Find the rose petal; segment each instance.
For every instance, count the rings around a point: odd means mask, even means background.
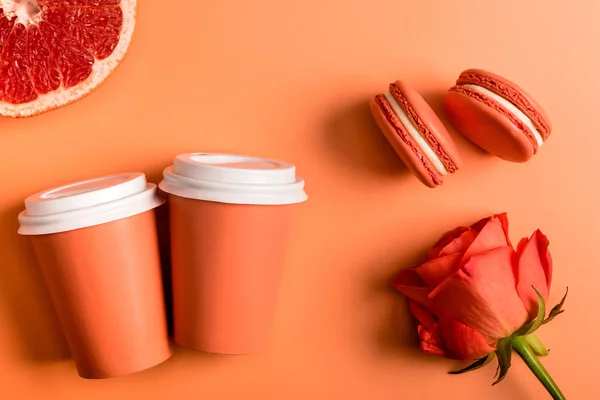
[[[462,263],[468,262],[472,256],[483,253],[498,248],[509,246],[501,220],[497,218],[491,218],[482,228],[480,232],[469,248],[466,251],[463,256]]]
[[[512,264],[514,251],[511,246],[506,246],[473,256],[467,264],[453,276],[446,280],[430,294],[432,305],[427,307],[440,319],[448,319],[463,323],[482,333],[490,342],[510,335],[522,326],[528,318],[528,314],[516,290],[516,284]]]
[[[536,316],[538,307],[538,299],[533,287],[541,294],[547,302],[550,288],[552,269],[552,262],[548,247],[549,242],[546,237],[538,230],[533,233],[530,239],[524,238],[520,242],[518,248],[518,253],[517,290],[525,306],[531,316]]]
[[[493,219],[497,219],[501,223],[508,245],[512,246],[509,236],[509,223],[507,213],[502,213],[498,214],[494,214],[493,216],[482,219],[471,226],[472,229],[478,232],[480,232],[483,228],[489,221]]]
[[[471,228],[462,226],[454,229],[443,234],[442,236],[429,252],[425,260],[430,260],[438,257],[441,251],[453,241],[461,236],[465,232]]]
[[[443,348],[442,342],[440,338],[439,331],[436,326],[431,330],[427,329],[424,325],[418,325],[418,333],[420,341],[420,348],[426,353],[439,356],[446,357],[446,352]]]
[[[539,230],[537,230],[538,234],[537,236],[538,242],[538,246],[540,257],[546,276],[546,280],[548,289],[550,289],[552,281],[553,268],[553,264],[551,255],[549,249],[549,241],[547,237]]]
[[[456,254],[453,254],[431,260],[419,266],[414,268],[414,270],[423,280],[426,286],[431,288],[435,288],[447,278],[457,272],[460,267],[460,262],[462,258],[461,252]]]
[[[414,301],[409,300],[409,307],[412,314],[419,322],[423,326],[430,330],[433,330],[437,321],[437,319],[427,310]]]
[[[478,232],[477,232],[470,228],[462,233],[459,237],[455,239],[447,245],[439,252],[438,257],[439,257],[455,253],[462,253],[466,251],[476,239]]]
[[[430,309],[431,302],[428,296],[431,289],[427,288],[422,278],[411,268],[401,272],[392,284],[394,288],[404,295],[422,305],[426,308]]]
[[[462,360],[470,360],[484,357],[496,350],[488,344],[484,336],[478,331],[470,327],[459,322],[445,319],[439,321],[438,326],[442,343],[447,352],[451,354],[454,358]]]
[[[506,240],[508,244],[508,245],[512,247],[512,244],[509,235],[509,223],[507,215],[507,213],[500,213],[502,214],[497,214],[493,217],[495,217],[501,222],[505,235]]]

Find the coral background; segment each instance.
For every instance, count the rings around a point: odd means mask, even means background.
[[[488,2],[477,0],[433,1],[364,0],[246,1],[170,1],[141,1],[137,33],[129,55],[117,72],[95,93],[69,107],[27,120],[0,119],[2,190],[0,198],[0,399],[23,399],[209,399],[543,399],[550,398],[517,357],[505,382],[492,388],[494,365],[459,377],[445,372],[460,365],[419,352],[414,323],[407,313],[406,301],[388,289],[389,280],[400,270],[417,262],[443,231],[497,212],[508,211],[513,242],[539,228],[549,236],[556,269],[550,303],[555,304],[569,285],[568,311],[538,332],[551,351],[544,362],[569,399],[598,399],[596,334],[600,324],[596,298],[600,278],[598,160],[600,121],[598,106],[600,59],[598,52],[600,2],[547,0]],[[265,353],[249,356],[217,356],[176,348],[173,358],[150,370],[118,379],[88,381],[77,376],[28,242],[16,234],[18,214],[27,195],[55,185],[111,173],[134,170],[145,172],[155,183],[175,154],[193,151],[225,151],[280,158],[295,163],[306,182],[310,200],[299,207],[271,345]],[[441,97],[464,68],[485,68],[505,76],[527,89],[546,109],[554,125],[553,135],[537,156],[526,164],[512,164],[484,154],[452,130],[465,161],[463,171],[448,178],[442,188],[429,190],[407,172],[377,129],[368,111],[368,100],[395,79],[404,78],[420,91],[442,116]]]

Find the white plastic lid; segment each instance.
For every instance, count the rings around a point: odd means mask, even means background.
[[[174,165],[164,169],[164,180],[158,185],[162,190],[170,194],[186,198],[234,204],[273,205],[293,204],[305,201],[307,196],[304,190],[304,181],[296,175],[295,166],[281,161],[238,155],[207,153],[189,153],[175,156]]]
[[[147,183],[144,173],[123,173],[75,183],[40,192],[29,197],[25,201],[25,210],[19,214],[20,227],[18,233],[25,235],[37,235],[63,232],[98,225],[143,213],[161,205],[165,201],[158,196],[156,185]]]

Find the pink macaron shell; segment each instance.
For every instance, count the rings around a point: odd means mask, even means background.
[[[469,69],[462,72],[461,75],[466,74],[472,74],[490,78],[491,80],[495,80],[513,89],[520,96],[507,96],[507,100],[511,101],[514,104],[529,117],[534,121],[533,115],[530,115],[530,112],[520,105],[516,97],[522,96],[526,101],[530,103],[534,110],[540,115],[548,129],[548,135],[552,128],[552,124],[544,108],[524,89],[515,83],[497,74],[481,69]]]
[[[534,156],[534,148],[527,136],[502,113],[476,99],[459,92],[449,91],[446,95],[444,101],[446,111],[449,119],[456,129],[475,144],[484,150],[505,160],[515,162],[525,162]]]
[[[401,81],[395,81],[396,85],[419,117],[427,129],[434,137],[438,144],[454,166],[456,171],[462,167],[462,162],[458,150],[454,141],[448,132],[445,126],[430,106],[416,90],[407,84]],[[454,172],[450,166],[442,159],[444,164],[450,173]]]
[[[405,143],[397,133],[395,128],[388,121],[384,113],[376,101],[376,98],[373,98],[370,103],[371,112],[379,128],[386,138],[398,156],[412,173],[424,184],[431,188],[437,187],[441,182],[437,184],[429,171],[425,168],[424,163],[420,156],[413,151],[409,145]]]
[[[457,80],[457,84],[462,84],[469,83],[482,86],[500,95],[512,103],[526,115],[530,118],[544,139],[544,141],[549,137],[552,130],[552,123],[543,107],[524,89],[515,83],[503,77],[492,72],[481,69],[473,68],[462,72]],[[498,90],[495,84],[486,84],[486,81],[490,83],[496,81],[499,87],[504,87],[506,90]]]

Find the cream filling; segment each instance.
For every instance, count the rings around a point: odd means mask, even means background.
[[[461,85],[462,86],[473,90],[491,98],[500,104],[516,117],[520,121],[530,130],[534,137],[539,147],[543,146],[543,139],[541,135],[534,125],[530,118],[525,115],[522,111],[511,102],[499,95],[485,88],[478,85],[468,84]]]
[[[429,144],[421,134],[390,92],[389,91],[384,93],[386,99],[408,133],[414,139],[418,146],[427,158],[433,165],[438,172],[443,175],[447,175],[448,171],[441,160],[437,155]]]

